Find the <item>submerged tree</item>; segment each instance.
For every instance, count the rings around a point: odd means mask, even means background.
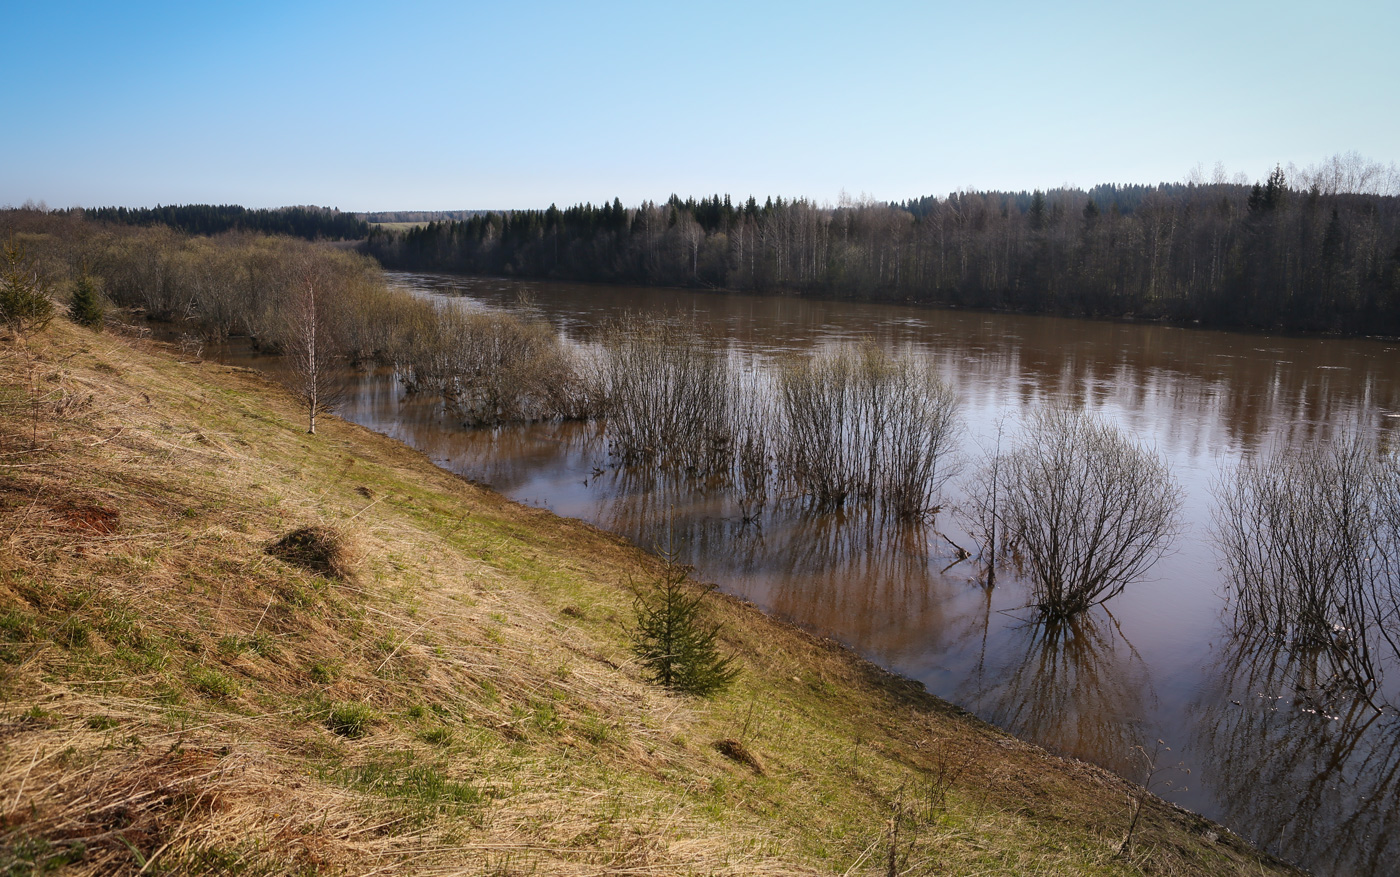
[[[1114,597],[1146,572],[1164,552],[1177,529],[1182,495],[1164,460],[1089,413],[1060,407],[1043,407],[1032,414],[1028,427],[1009,454],[1000,460],[1001,519],[1007,543],[1027,565],[1034,603],[1046,620],[1063,620]]]
[[[1396,454],[1379,454],[1373,444],[1354,434],[1246,459],[1217,489],[1214,536],[1230,580],[1236,625],[1243,632],[1261,632],[1301,651],[1320,651],[1329,656],[1334,670],[1365,691],[1375,679],[1371,636],[1379,636],[1396,654],[1396,586],[1400,563],[1399,520],[1400,480]]]

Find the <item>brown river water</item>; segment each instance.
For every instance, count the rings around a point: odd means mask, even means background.
[[[927,526],[894,528],[854,514],[818,516],[772,501],[758,526],[743,523],[736,502],[722,491],[616,467],[597,424],[549,423],[484,430],[458,426],[435,400],[406,395],[388,373],[360,375],[340,414],[421,449],[439,465],[483,482],[516,500],[594,523],[646,546],[658,543],[665,529],[699,576],[782,617],[841,641],[879,664],[923,683],[930,691],[1054,752],[1098,763],[1142,782],[1132,747],[1166,741],[1152,789],[1164,798],[1214,819],[1276,854],[1321,874],[1400,874],[1400,715],[1299,688],[1300,671],[1267,643],[1244,644],[1231,635],[1225,581],[1209,537],[1213,484],[1246,453],[1350,430],[1400,431],[1400,342],[1249,335],[1168,327],[773,297],[392,273],[393,283],[461,307],[515,309],[522,290],[532,298],[529,308],[575,341],[622,312],[684,313],[713,328],[759,368],[781,355],[863,337],[932,361],[961,396],[965,473],[1005,416],[1009,433],[1029,405],[1069,400],[1103,415],[1164,455],[1185,492],[1184,525],[1170,552],[1139,582],[1071,628],[1052,633],[1034,622],[1023,586],[1006,574],[989,593],[970,562],[958,563],[948,540],[972,546],[952,510],[960,497],[958,477],[946,489],[946,508]],[[1389,702],[1400,704],[1400,668],[1387,666]],[[222,354],[255,366],[275,363],[232,348]]]

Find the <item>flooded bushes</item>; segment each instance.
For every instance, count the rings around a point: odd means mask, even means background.
[[[1326,653],[1339,673],[1364,690],[1376,678],[1370,633],[1400,657],[1396,631],[1400,592],[1400,454],[1381,452],[1359,436],[1345,436],[1340,439],[1246,459],[1218,488],[1214,535],[1230,582],[1236,627],[1243,632],[1264,634],[1299,650]]]
[[[1161,457],[1134,442],[1113,427],[1083,411],[1048,406],[1035,410],[1009,453],[998,460],[999,511],[1005,545],[1022,560],[1031,588],[1031,598],[1045,620],[1067,619],[1117,595],[1156,562],[1177,530],[1181,493]]]
[[[213,238],[182,236],[164,228],[107,230],[91,236],[79,246],[79,260],[89,265],[108,297],[119,305],[138,309],[154,320],[188,324],[209,339],[248,335],[265,351],[282,352],[295,342],[302,329],[293,316],[304,302],[308,276],[317,278],[319,319],[326,328],[322,341],[339,355],[362,361],[382,352],[388,342],[380,327],[395,324],[386,312],[407,306],[385,287],[382,275],[375,263],[355,254],[294,239],[232,233]]]
[[[593,412],[593,399],[577,358],[547,323],[499,313],[470,313],[424,301],[405,291],[390,289],[373,260],[342,249],[298,239],[234,232],[212,237],[184,235],[167,228],[112,227],[75,218],[17,211],[0,214],[0,232],[26,240],[56,279],[99,286],[114,303],[143,311],[150,319],[177,323],[206,339],[249,336],[260,350],[291,356],[299,393],[309,384],[317,388],[311,399],[323,399],[319,384],[345,365],[390,364],[410,390],[441,392],[450,411],[470,425],[492,425],[508,421],[582,416]]]
[[[608,325],[601,337],[602,356],[599,371],[608,435],[614,453],[626,464],[653,462],[663,467],[677,467],[703,475],[728,470],[732,456],[738,393],[734,368],[717,338],[677,321],[632,316]]]
[[[741,367],[717,340],[679,321],[651,321],[633,318],[611,327],[602,339],[601,379],[607,433],[615,454],[629,465],[646,462],[728,480],[736,492],[744,519],[752,519],[776,490],[805,498],[814,510],[828,511],[863,502],[899,518],[917,518],[935,509],[939,491],[953,470],[948,462],[959,428],[956,394],[927,367],[910,357],[894,357],[873,344],[846,346],[808,357],[790,359],[773,375]]]
[[[592,409],[594,396],[580,366],[579,355],[564,346],[551,326],[541,321],[530,321],[509,314],[465,312],[454,307],[437,307],[417,301],[410,328],[391,344],[391,362],[407,388],[416,392],[428,390],[442,394],[448,408],[466,425],[495,425],[505,422],[586,416]]]
[[[952,472],[946,461],[958,431],[956,394],[927,367],[909,358],[894,358],[873,342],[787,363],[778,380],[782,416],[778,428],[779,455],[786,477],[821,509],[841,508],[850,499],[877,500],[881,508],[899,517],[916,517],[933,509],[938,491]]]

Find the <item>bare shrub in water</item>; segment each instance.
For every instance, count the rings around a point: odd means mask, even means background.
[[[1005,479],[1002,447],[1005,428],[1005,417],[997,419],[995,446],[985,450],[966,490],[966,500],[957,511],[967,527],[969,533],[976,541],[985,574],[984,584],[989,588],[995,586],[997,563],[1006,550],[1004,508]]]
[[[782,370],[779,380],[779,396],[783,413],[782,456],[787,476],[807,494],[818,508],[838,508],[863,488],[862,467],[868,457],[869,425],[862,423],[855,390],[856,359],[851,350],[843,348],[834,354],[790,361]]]
[[[1392,448],[1386,453],[1379,455],[1375,471],[1374,482],[1376,486],[1376,538],[1378,558],[1376,586],[1374,590],[1373,605],[1379,631],[1388,646],[1392,656],[1400,657],[1400,449]]]
[[[1027,564],[1033,600],[1046,620],[1066,619],[1115,596],[1154,565],[1176,532],[1182,496],[1163,459],[1089,413],[1057,407],[1037,409],[1009,454],[1002,458],[1002,517],[1006,538]]]
[[[738,379],[732,408],[735,457],[734,464],[734,482],[738,493],[742,518],[746,523],[757,520],[768,500],[773,437],[774,414],[767,387],[763,385],[755,374],[749,373]]]
[[[733,416],[735,381],[729,358],[716,337],[675,321],[627,317],[606,328],[602,337],[601,381],[605,397],[606,429],[614,452],[626,463],[651,462],[704,474],[728,471],[733,457]]]
[[[956,394],[929,369],[908,358],[893,358],[872,342],[788,363],[779,376],[778,395],[782,413],[780,454],[787,476],[822,509],[842,508],[849,500],[878,500],[885,510],[901,517],[917,517],[933,509],[940,489],[951,473],[946,460],[958,433]]]
[[[584,391],[576,361],[549,324],[496,312],[466,312],[454,307],[429,307],[411,317],[403,337],[397,340],[393,355],[396,371],[409,390],[438,392],[444,395],[449,408],[466,423],[479,426],[577,415],[585,406]]]
[[[869,403],[873,411],[878,411],[883,428],[879,434],[874,476],[886,509],[900,517],[917,517],[935,508],[942,487],[953,473],[949,458],[960,430],[957,397],[952,389],[929,369],[909,359],[890,360],[882,354],[883,364],[870,374]]]
[[[1375,678],[1369,631],[1379,634],[1396,654],[1397,585],[1400,579],[1400,465],[1395,454],[1382,455],[1358,435],[1243,460],[1231,478],[1218,486],[1214,530],[1216,545],[1225,563],[1234,600],[1235,621],[1240,630],[1263,632],[1298,648],[1328,652],[1336,669],[1359,688],[1368,688]]]

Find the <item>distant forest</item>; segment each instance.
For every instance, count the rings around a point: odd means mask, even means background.
[[[424,223],[434,221],[463,220],[491,211],[475,210],[421,211],[384,211],[358,214],[369,223]]]
[[[83,209],[85,219],[126,225],[143,226],[165,225],[190,234],[212,235],[230,231],[244,231],[285,235],[311,240],[357,240],[366,237],[370,225],[357,215],[326,207],[298,206],[273,209],[251,209],[235,205],[190,204],[141,208],[109,207]]]
[[[1025,192],[962,192],[899,203],[849,203],[823,207],[805,199],[732,202],[728,195],[625,207],[619,202],[537,211],[491,212],[397,232],[373,227],[365,246],[387,268],[567,280],[710,287],[1116,318],[1158,319],[1215,326],[1400,335],[1400,205],[1393,166],[1364,165],[1353,154],[1290,181],[1280,167],[1260,183],[1214,181]]]

